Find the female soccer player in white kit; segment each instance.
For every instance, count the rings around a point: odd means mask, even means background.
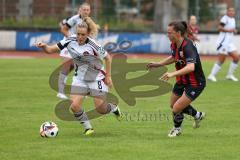
[[[76,34],[76,25],[83,22],[84,18],[89,17],[89,16],[91,12],[90,4],[86,3],[83,3],[79,8],[78,14],[75,15],[69,18],[64,19],[60,24],[60,30],[63,34],[65,39],[66,38],[70,36]],[[61,70],[59,74],[58,85],[58,92],[57,97],[61,99],[68,99],[64,92],[64,88],[67,80],[67,76],[73,67],[72,68],[73,64],[71,55],[68,51],[67,48],[64,48],[64,49],[60,51],[60,55],[62,58],[63,59],[62,66]],[[97,36],[97,31],[93,31],[94,33],[95,34],[90,33],[90,35],[93,39],[94,38]]]
[[[108,87],[112,87],[111,73],[111,58],[109,54],[88,35],[92,30],[89,24],[90,20],[89,16],[86,22],[81,23],[77,25],[77,32],[76,36],[72,36],[66,39],[61,40],[59,43],[50,46],[44,43],[40,42],[36,44],[37,47],[42,48],[44,52],[48,53],[52,53],[57,52],[65,48],[67,48],[73,59],[73,61],[76,67],[75,70],[75,74],[73,77],[73,79],[70,98],[72,102],[70,107],[73,112],[75,117],[80,121],[83,126],[85,130],[84,135],[91,135],[94,131],[86,114],[82,108],[82,105],[85,95],[90,95],[93,97],[96,110],[101,114],[114,113],[119,120],[122,117],[119,109],[116,104],[107,103],[106,99],[106,95],[108,91]],[[106,68],[105,72],[102,62],[104,59]]]
[[[227,74],[226,79],[234,81],[238,81],[238,80],[233,74],[238,65],[239,57],[238,52],[237,54],[237,49],[233,42],[233,37],[236,32],[237,34],[236,26],[235,17],[234,19],[235,13],[235,9],[233,8],[229,8],[228,7],[227,14],[222,17],[220,21],[219,30],[220,32],[217,43],[217,50],[219,54],[218,56],[218,60],[214,65],[209,76],[208,75],[208,80],[215,82],[217,81],[216,77],[215,77],[218,72],[221,68],[221,66],[224,62],[227,56],[228,55],[232,57],[232,61],[230,64],[229,69]]]

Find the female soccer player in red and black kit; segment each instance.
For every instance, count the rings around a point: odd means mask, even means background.
[[[196,16],[192,15],[191,15],[189,19],[188,28],[188,29],[190,33],[188,36],[188,38],[194,41],[194,42],[199,41],[200,41],[198,37],[197,36],[198,32],[199,34],[199,27],[197,25],[197,20]]]
[[[167,35],[170,41],[171,41],[171,45],[172,55],[166,58],[159,62],[148,63],[147,68],[149,69],[164,66],[170,64],[175,63],[176,71],[172,72],[167,72],[160,78],[165,81],[172,77],[176,77],[176,82],[173,88],[170,101],[170,106],[172,110],[173,114],[173,119],[174,125],[173,129],[169,132],[168,137],[175,137],[181,134],[181,125],[183,121],[184,117],[183,113],[190,115],[194,118],[193,128],[199,128],[201,120],[205,117],[205,112],[198,112],[191,104],[192,100],[193,101],[200,95],[204,88],[206,83],[205,77],[203,72],[199,55],[196,48],[193,44],[192,40],[186,38],[187,26],[186,22],[171,22],[168,26],[167,31]]]

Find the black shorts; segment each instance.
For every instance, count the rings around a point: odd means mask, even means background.
[[[198,87],[194,87],[178,84],[176,83],[173,88],[172,92],[176,95],[178,96],[182,96],[182,95],[185,90],[185,95],[190,99],[193,101],[194,100],[199,96],[204,89],[205,87],[205,85],[203,85]]]

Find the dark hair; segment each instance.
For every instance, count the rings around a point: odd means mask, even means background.
[[[190,39],[194,41],[194,36],[192,30],[186,22],[187,21],[182,21],[182,23],[186,28],[186,30],[185,35]]]
[[[188,29],[188,25],[186,21],[181,21],[181,22],[185,29],[186,31]]]
[[[192,36],[192,32],[188,26],[187,22],[185,21],[176,21],[169,23],[168,27],[169,26],[172,26],[174,31],[179,32],[180,32],[182,36],[192,37],[190,36]]]
[[[174,21],[168,24],[170,25],[167,26],[172,26],[174,31],[179,32],[180,30],[181,35],[184,36],[188,28],[188,26],[186,22],[184,21]]]

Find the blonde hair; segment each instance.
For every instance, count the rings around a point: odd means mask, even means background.
[[[86,22],[81,22],[83,23],[79,23],[77,26],[77,28],[86,28],[89,33],[89,28]]]
[[[90,36],[90,37],[95,38],[96,38],[98,33],[99,27],[90,17],[85,17],[84,19],[83,17],[83,22],[78,24],[77,27],[84,28],[86,28]]]
[[[85,2],[83,3],[78,7],[81,8],[84,6],[86,6],[91,7],[89,3]]]

